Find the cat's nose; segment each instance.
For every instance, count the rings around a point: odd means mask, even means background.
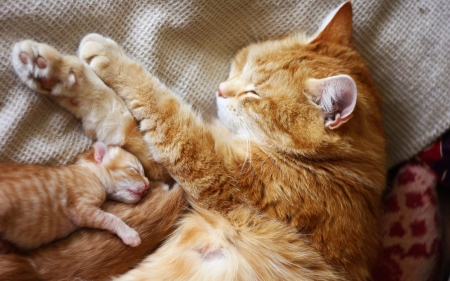
[[[219,86],[217,90],[217,96],[220,97],[225,98],[227,97],[223,94],[223,90],[224,86],[222,82],[220,85],[219,83]]]

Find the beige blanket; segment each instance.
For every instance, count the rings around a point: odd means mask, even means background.
[[[95,32],[111,37],[122,45],[130,55],[141,62],[175,92],[210,119],[215,115],[214,93],[218,84],[226,78],[230,61],[235,51],[248,43],[281,36],[299,29],[312,33],[328,13],[340,4],[341,0],[318,1],[314,0],[288,1],[281,0],[251,1],[234,0],[222,1],[194,0],[178,1],[174,0],[124,1],[89,0],[70,1],[56,0],[1,0],[0,8],[0,161],[15,161],[54,164],[65,164],[73,160],[75,155],[88,148],[92,141],[84,135],[78,121],[53,101],[35,93],[19,82],[10,63],[10,50],[14,42],[28,38],[48,43],[67,54],[75,54],[80,38],[89,33]],[[384,97],[384,115],[388,143],[389,167],[412,156],[445,131],[450,123],[449,75],[450,71],[450,0],[376,0],[354,0],[354,36],[355,44],[367,61]]]

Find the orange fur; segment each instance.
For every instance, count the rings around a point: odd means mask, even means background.
[[[158,80],[137,63],[128,58],[114,41],[95,34],[86,36],[80,44],[80,56],[108,86],[122,98],[138,122],[152,160],[158,162],[182,185],[194,210],[181,220],[171,238],[137,266],[116,280],[368,280],[377,254],[379,234],[379,204],[385,181],[384,135],[381,120],[380,107],[381,99],[363,61],[351,43],[351,3],[346,1],[312,39],[299,34],[280,39],[251,45],[238,52],[233,63],[229,79],[221,85],[218,97],[219,118],[226,125],[205,122]],[[331,113],[319,104],[320,95],[310,82],[341,75],[349,77],[359,94],[353,111],[341,122],[336,114],[340,103],[331,103]],[[100,259],[104,275],[121,273],[107,262],[111,255]],[[41,272],[50,269],[63,280],[66,273],[48,264],[41,264]],[[55,253],[63,253],[74,242],[68,240]],[[76,254],[96,245],[84,241]],[[327,120],[334,117],[337,125],[327,126]],[[86,276],[96,276],[90,267]],[[172,211],[180,206],[168,205]]]
[[[56,239],[64,237],[80,226],[105,229],[116,233],[128,244],[134,246],[140,243],[139,235],[115,216],[98,209],[107,197],[126,203],[136,203],[148,187],[148,181],[143,175],[142,167],[136,158],[129,153],[118,147],[109,147],[100,143],[96,143],[93,149],[85,154],[73,165],[61,167],[48,167],[36,165],[13,163],[0,163],[0,231],[2,238],[22,249],[29,250]]]
[[[297,35],[278,40],[254,44],[239,52],[232,67],[229,80],[222,84],[218,99],[219,117],[231,131],[227,134],[216,126],[203,121],[185,104],[137,63],[129,59],[114,42],[97,35],[91,35],[82,40],[81,51],[91,54],[85,58],[100,78],[122,97],[136,119],[155,160],[161,163],[184,188],[191,203],[202,209],[218,213],[232,223],[231,214],[243,206],[251,206],[258,213],[269,219],[281,222],[305,235],[312,248],[303,252],[317,251],[336,272],[351,280],[367,280],[377,255],[379,232],[379,210],[381,194],[385,181],[385,163],[384,138],[380,110],[381,99],[363,61],[351,43],[351,4],[347,2],[343,5],[320,33],[313,38]],[[322,79],[340,75],[349,76],[359,95],[354,110],[339,126],[327,127],[324,116],[328,113],[316,103],[319,94],[309,83],[310,79]],[[137,268],[117,280],[137,280],[151,278],[158,265],[171,272],[176,268],[155,261],[166,253],[184,251],[181,247],[168,243]],[[289,280],[289,268],[278,275]],[[183,278],[195,280],[200,270]],[[177,240],[184,234],[176,232]],[[194,244],[184,245],[192,250]]]
[[[142,242],[138,247],[130,247],[124,244],[110,233],[94,229],[79,229],[66,238],[52,243],[25,254],[16,254],[0,255],[0,277],[12,276],[8,280],[32,280],[65,281],[80,279],[85,280],[107,280],[109,276],[126,272],[150,253],[172,232],[174,223],[187,206],[182,189],[176,187],[168,192],[162,187],[152,189],[137,205],[122,204],[112,201],[108,201],[102,206],[102,210],[116,215],[140,234]],[[30,279],[24,278],[29,271]]]
[[[93,229],[80,229],[67,237],[27,253],[19,253],[0,256],[0,263],[6,266],[0,268],[0,276],[10,276],[14,280],[25,277],[24,272],[30,272],[30,280],[34,279],[31,268],[39,268],[35,273],[35,280],[42,278],[46,280],[72,280],[77,277],[88,280],[105,280],[106,276],[123,273],[151,252],[172,230],[172,225],[188,205],[181,189],[176,188],[167,193],[162,187],[151,191],[151,196],[146,196],[136,207],[107,201],[103,206],[104,210],[115,214],[140,233],[142,243],[136,247],[129,247],[107,232]],[[122,100],[95,75],[91,68],[75,57],[62,55],[50,46],[27,40],[15,45],[13,51],[13,65],[20,78],[31,88],[41,93],[55,98],[60,104],[82,120],[85,131],[88,135],[113,145],[120,145],[137,156],[149,178],[171,182],[171,178],[161,166],[153,161],[151,156],[134,119],[126,108]],[[46,63],[47,67],[30,73],[29,69],[37,69],[37,58]],[[87,153],[86,158],[93,159],[93,153]],[[23,62],[22,56],[29,58]],[[159,185],[155,182],[150,187]]]
[[[27,258],[18,255],[12,254],[0,254],[0,275],[1,280],[6,281],[14,281],[18,280],[23,281],[42,281],[45,279],[40,278],[39,274],[33,264],[31,264]]]

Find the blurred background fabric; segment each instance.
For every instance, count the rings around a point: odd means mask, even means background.
[[[340,4],[341,0],[317,1],[313,0],[291,1],[272,0],[260,1],[241,0],[219,1],[195,0],[177,1],[173,0],[127,1],[87,0],[73,1],[51,0],[44,1],[27,0],[2,0],[0,7],[0,160],[58,165],[70,163],[77,154],[87,149],[93,141],[83,134],[80,122],[50,99],[35,93],[18,80],[10,63],[11,47],[16,42],[27,38],[53,45],[64,54],[75,54],[81,38],[89,33],[95,32],[110,37],[122,45],[126,52],[141,63],[177,94],[207,118],[214,118],[216,109],[214,94],[219,83],[226,79],[230,61],[236,51],[249,43],[280,37],[299,30],[314,33],[326,15]],[[450,69],[450,0],[378,0],[353,0],[354,16],[354,43],[367,62],[384,100],[383,112],[387,138],[388,168],[409,158],[430,144],[450,127],[449,79]]]

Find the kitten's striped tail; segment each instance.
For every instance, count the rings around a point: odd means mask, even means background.
[[[44,281],[41,277],[31,260],[23,256],[12,254],[0,254],[0,280],[3,281]]]

